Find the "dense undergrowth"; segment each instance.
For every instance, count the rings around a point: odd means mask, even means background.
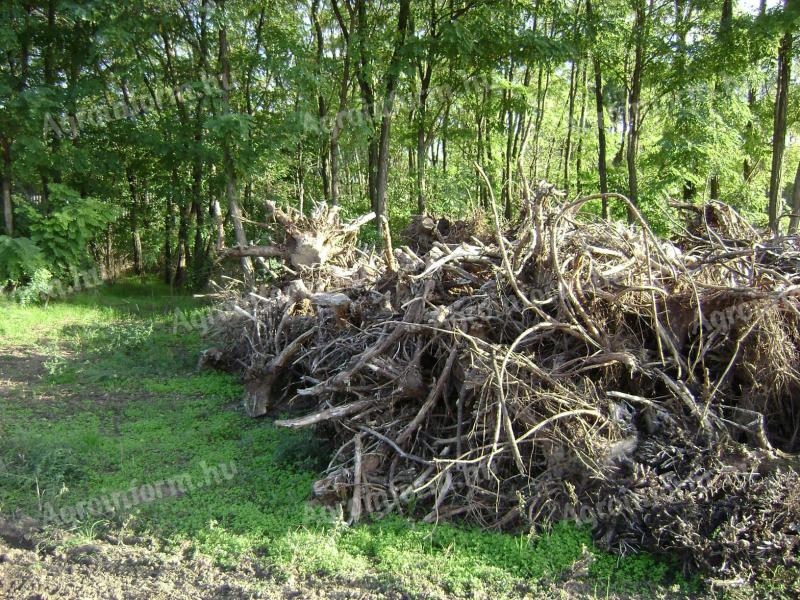
[[[89,291],[43,307],[23,307],[5,302],[0,313],[0,345],[12,383],[0,396],[0,513],[24,513],[38,518],[90,499],[189,474],[198,485],[189,492],[149,502],[140,502],[126,510],[57,523],[73,533],[72,542],[112,532],[176,552],[204,554],[229,567],[245,559],[257,561],[276,577],[316,575],[352,578],[374,577],[386,584],[420,594],[432,590],[461,595],[484,593],[512,595],[539,582],[583,571],[585,585],[602,596],[613,591],[692,589],[670,561],[648,555],[619,558],[596,549],[587,530],[568,523],[556,524],[548,534],[499,534],[447,524],[425,524],[398,517],[350,528],[334,515],[307,504],[311,484],[329,458],[329,448],[312,434],[275,428],[269,420],[250,420],[240,408],[241,384],[231,375],[196,371],[197,354],[204,346],[199,327],[189,331],[186,322],[200,323],[204,307],[190,297],[172,295],[168,289],[146,281],[130,280],[115,286]],[[225,464],[236,472],[230,480],[208,479],[205,469]],[[175,309],[196,317],[176,321]]]

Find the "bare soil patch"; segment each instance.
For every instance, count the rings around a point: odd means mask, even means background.
[[[4,347],[0,357],[0,398],[7,397],[14,391],[27,386],[41,379],[46,372],[44,364],[50,358],[29,348],[21,347]]]
[[[333,599],[402,598],[400,594],[369,587],[370,583],[325,581],[324,586],[317,581],[279,583],[254,563],[245,562],[230,570],[221,569],[204,557],[189,558],[166,554],[139,546],[105,542],[93,542],[64,549],[30,548],[30,541],[18,528],[6,525],[0,528],[0,596],[5,599],[118,600],[194,599],[319,598]]]

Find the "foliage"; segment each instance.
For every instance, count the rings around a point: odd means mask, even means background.
[[[0,234],[0,283],[14,283],[30,277],[44,266],[45,260],[41,249],[28,238],[22,237],[13,238]]]
[[[52,290],[52,273],[43,267],[35,271],[28,282],[16,290],[14,296],[21,305],[43,302],[47,301]]]
[[[50,189],[51,198],[57,209],[45,216],[39,214],[30,207],[27,207],[30,224],[30,233],[31,241],[38,246],[51,267],[57,274],[64,275],[71,271],[85,269],[92,264],[89,245],[104,228],[113,220],[115,212],[113,208],[106,206],[94,198],[81,198],[77,193],[63,185],[51,184]]]
[[[334,178],[339,202],[349,214],[363,213],[375,204],[376,154],[382,130],[388,133],[386,210],[393,228],[401,228],[419,208],[460,217],[488,204],[488,193],[474,166],[482,165],[506,211],[515,211],[524,181],[546,179],[573,194],[595,193],[600,188],[595,76],[602,82],[609,192],[631,193],[631,169],[639,176],[638,204],[662,232],[665,199],[680,196],[695,202],[713,191],[755,217],[764,210],[772,150],[776,56],[782,34],[796,29],[796,10],[779,7],[757,15],[751,5],[693,0],[677,3],[611,0],[583,0],[411,2],[406,36],[395,36],[401,3],[375,3],[364,0],[278,1],[269,5],[189,0],[177,11],[146,0],[120,5],[97,0],[81,3],[53,0],[51,18],[39,18],[17,2],[4,8],[0,36],[10,58],[0,66],[0,142],[10,162],[0,167],[11,186],[17,233],[39,245],[55,275],[88,262],[87,243],[95,242],[90,258],[160,273],[168,283],[203,286],[213,262],[217,232],[213,202],[219,200],[226,244],[234,243],[234,218],[226,217],[233,202],[242,208],[245,239],[259,237],[266,198],[305,208],[318,199],[332,200]],[[640,137],[631,165],[626,164],[636,44],[647,57],[641,66]],[[784,182],[791,182],[796,167],[797,83],[792,81],[788,102],[789,147],[780,166]],[[13,278],[21,281],[36,267],[15,262]],[[391,110],[385,110],[387,83],[397,75]],[[367,231],[363,240],[378,243],[376,232]]]

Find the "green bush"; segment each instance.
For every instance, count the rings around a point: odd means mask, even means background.
[[[52,288],[52,283],[53,279],[50,271],[44,268],[40,268],[35,271],[29,282],[15,291],[15,297],[22,305],[33,304],[45,301],[49,298]]]
[[[30,223],[30,238],[48,260],[56,276],[65,275],[76,269],[81,270],[91,265],[92,261],[88,251],[89,243],[116,217],[116,212],[110,207],[91,197],[83,198],[76,192],[66,186],[58,184],[50,184],[51,203],[58,208],[46,216],[39,215],[31,206],[26,206],[28,219]]]
[[[15,284],[32,277],[36,271],[44,267],[45,261],[42,251],[31,239],[23,237],[12,238],[4,235],[0,235],[0,287],[10,284]]]

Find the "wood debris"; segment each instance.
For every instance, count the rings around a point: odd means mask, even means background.
[[[346,260],[311,267],[289,257],[297,275],[267,291],[237,298],[239,308],[214,321],[213,338],[226,363],[244,371],[248,406],[253,416],[293,411],[299,416],[276,423],[288,427],[316,426],[337,448],[327,470],[314,487],[314,494],[324,502],[342,502],[351,521],[393,512],[412,513],[428,520],[458,517],[491,528],[542,527],[577,514],[592,525],[599,543],[623,552],[642,548],[681,553],[690,564],[726,577],[797,561],[800,500],[797,451],[800,447],[800,318],[800,245],[797,238],[768,238],[753,229],[731,208],[718,202],[701,208],[683,234],[673,241],[656,238],[642,218],[633,226],[597,220],[578,212],[596,196],[568,203],[550,186],[541,183],[523,202],[520,218],[507,229],[496,228],[493,241],[431,242],[427,253],[400,246],[387,257],[337,247]],[[290,219],[283,222],[289,237],[298,240],[303,225]],[[745,312],[730,309],[744,302],[751,308]]]

